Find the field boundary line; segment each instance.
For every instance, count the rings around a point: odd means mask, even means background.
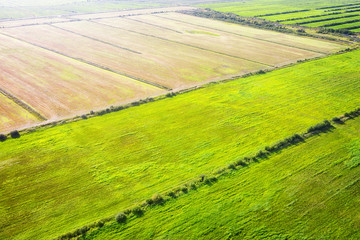
[[[163,18],[169,20],[185,23],[187,24],[205,28],[223,32],[231,34],[248,38],[253,39],[259,40],[260,41],[267,42],[279,45],[307,51],[312,52],[318,53],[326,55],[327,53],[319,51],[307,49],[308,48],[297,47],[292,45],[286,44],[281,43],[269,40],[265,40],[260,38],[252,37],[241,34],[235,33],[228,31],[223,30],[215,28],[208,27],[201,25],[195,24],[180,20],[169,18],[162,16],[161,16],[154,14],[153,16],[160,18]],[[192,16],[194,15],[184,13],[180,13]],[[220,21],[216,19],[212,19],[218,21]],[[251,28],[254,28],[250,26],[248,26]],[[283,33],[283,34],[288,35],[288,34]],[[267,30],[262,30],[265,31]]]
[[[88,61],[84,59],[70,56],[59,51],[42,46],[31,42],[29,42],[20,38],[15,37],[4,33],[0,33],[0,34],[13,39],[23,42],[42,49],[55,53],[60,55],[80,62],[100,69],[114,73],[119,75],[124,76],[133,80],[147,84],[162,89],[170,91],[172,89],[157,83],[152,82],[133,76],[129,74],[112,69],[92,62]]]
[[[142,53],[128,48],[122,47],[118,45],[107,42],[102,40],[85,35],[84,35],[80,33],[74,32],[76,31],[68,30],[68,29],[53,25],[54,24],[47,24],[50,26],[67,32],[84,37],[90,39],[94,41],[97,41],[102,43],[105,44],[121,49],[132,52],[133,53],[138,54],[142,54]]]
[[[274,67],[274,65],[272,65],[245,58],[240,57],[224,53],[208,49],[196,46],[193,45],[180,42],[164,38],[149,34],[147,34],[135,31],[122,28],[107,24],[99,22],[93,21],[88,21],[90,22],[99,24],[126,31],[142,35],[146,36],[151,37],[165,41],[174,43],[197,49],[204,51],[206,51],[217,54],[226,56],[243,60],[254,63],[259,64],[270,67]]]
[[[151,23],[147,23],[147,22],[136,19],[131,18],[127,17],[123,17],[126,18],[128,20],[134,21],[137,22],[144,24],[151,25],[149,26],[154,26],[159,28],[171,31],[181,34],[182,34],[182,32],[169,28],[155,24]]]
[[[22,108],[24,109],[31,114],[37,118],[38,120],[45,121],[48,119],[46,118],[30,106],[12,94],[8,92],[1,88],[0,89],[0,94],[4,95],[6,97]]]

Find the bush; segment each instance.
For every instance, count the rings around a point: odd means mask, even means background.
[[[10,132],[11,137],[14,138],[20,138],[20,134],[17,130],[13,130],[15,131]]]
[[[118,213],[115,217],[115,219],[118,223],[122,223],[126,222],[126,220],[127,218],[125,214],[121,212],[122,213]]]
[[[181,187],[181,191],[184,193],[187,193],[188,192],[188,188],[186,186],[182,186],[184,187]]]
[[[132,213],[137,216],[141,216],[143,213],[143,209],[139,206],[137,206],[132,209]]]
[[[82,115],[81,118],[83,119],[87,119],[87,116],[86,115]]]
[[[104,226],[104,222],[102,221],[100,221],[95,225],[100,228]]]
[[[6,141],[7,137],[6,135],[2,134],[0,134],[0,142],[2,142]]]
[[[174,198],[176,197],[176,194],[172,191],[171,191],[167,193],[168,196]]]
[[[152,200],[154,204],[160,204],[164,201],[163,197],[159,194],[156,194],[152,196]]]
[[[229,164],[228,167],[228,169],[235,170],[233,169],[237,169],[236,168],[234,164]]]

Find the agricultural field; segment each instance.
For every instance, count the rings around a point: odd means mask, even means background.
[[[319,136],[261,162],[233,172],[220,178],[212,185],[199,188],[168,202],[163,206],[158,206],[148,210],[141,218],[131,217],[124,225],[113,221],[109,224],[80,239],[126,239],[130,238],[143,239],[222,239],[227,237],[237,239],[284,239],[288,238],[301,239],[358,239],[360,234],[357,230],[360,224],[359,215],[358,201],[360,145],[360,118],[349,122],[342,126],[336,125],[337,129]]]
[[[284,151],[265,160],[240,169],[218,179],[216,183],[201,187],[168,202],[163,206],[156,206],[147,211],[140,218],[132,217],[125,223],[118,223],[114,221],[80,239],[199,239],[222,239],[226,238],[237,239],[358,239],[360,235],[358,229],[360,224],[358,202],[360,151],[360,119],[355,119],[341,126],[337,125],[335,130],[310,139],[305,143]]]
[[[201,89],[102,116],[58,126],[48,129],[41,129],[23,136],[19,139],[10,139],[0,144],[0,213],[2,217],[0,221],[0,239],[51,239],[103,218],[112,216],[120,210],[130,207],[150,197],[155,193],[162,193],[199,176],[223,167],[239,158],[255,153],[261,149],[295,133],[305,132],[308,127],[327,119],[338,116],[359,106],[360,93],[359,84],[360,50],[303,63],[298,65],[224,83],[212,84]],[[284,157],[289,162],[294,159],[294,169],[312,161],[305,156],[306,163],[298,159]],[[359,134],[345,129],[344,134]],[[308,176],[298,175],[304,182]],[[254,179],[266,172],[258,172]],[[336,148],[328,147],[324,150],[329,151]],[[306,144],[317,150],[316,145]],[[267,175],[276,176],[270,170]],[[345,137],[342,142],[350,142]],[[313,160],[318,160],[315,154]],[[236,184],[240,188],[244,185]]]
[[[171,89],[179,90],[212,81],[227,79],[251,72],[278,67],[301,60],[325,56],[343,49],[348,46],[333,42],[289,35],[262,30],[176,13],[173,11],[188,9],[190,7],[174,7],[169,8],[137,10],[117,12],[80,15],[78,19],[74,16],[69,19],[61,17],[57,18],[47,18],[0,22],[0,38],[3,51],[0,78],[0,87],[14,95],[41,115],[41,119],[51,121],[83,114],[91,111],[162,94]],[[5,131],[0,125],[0,133]],[[15,129],[17,124],[12,123]]]
[[[161,89],[117,74],[93,67],[75,60],[71,59],[2,35],[0,35],[0,44],[1,78],[0,82],[1,88],[18,98],[30,106],[47,119],[57,119],[61,117],[72,116],[82,112],[106,107],[110,105],[137,99],[141,97],[158,94],[163,91]],[[11,122],[11,126],[16,127],[16,122]],[[1,132],[6,129],[1,126]],[[18,127],[23,126],[20,121]],[[13,114],[16,114],[16,107]]]
[[[230,12],[247,17],[255,17],[284,24],[291,24],[308,27],[322,27],[327,28],[332,26],[332,24],[340,24],[336,26],[344,25],[350,22],[350,21],[359,20],[358,24],[350,27],[344,26],[336,29],[351,30],[360,28],[360,2],[356,0],[352,1],[348,1],[342,0],[330,3],[331,2],[325,0],[317,1],[298,1],[276,0],[269,1],[265,0],[255,0],[249,1],[223,3],[218,3],[199,5],[201,6],[211,8],[218,11],[225,12]]]

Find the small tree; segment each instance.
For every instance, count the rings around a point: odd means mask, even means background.
[[[7,136],[3,134],[0,134],[0,142],[2,142],[6,140],[7,138]]]
[[[125,222],[127,218],[125,214],[121,212],[122,213],[118,213],[115,218],[115,220],[119,223],[124,223]]]
[[[19,138],[20,137],[20,133],[16,130],[15,130],[11,132],[10,133],[11,137],[14,138]]]

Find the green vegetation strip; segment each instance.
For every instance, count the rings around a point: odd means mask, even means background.
[[[359,226],[358,189],[360,185],[360,138],[358,133],[360,126],[360,120],[349,121],[346,125],[338,125],[336,129],[331,132],[309,139],[305,143],[296,146],[250,167],[243,167],[235,171],[229,171],[217,181],[191,191],[160,206],[151,207],[140,218],[132,214],[122,221],[112,222],[81,237],[80,239],[125,239],[129,238],[142,239],[294,239],[358,239],[360,234],[356,226]]]
[[[130,208],[139,202],[157,193],[170,191],[174,186],[181,186],[203,173],[212,172],[237,160],[255,154],[269,146],[276,145],[275,139],[283,139],[310,126],[359,106],[360,92],[359,76],[360,62],[360,50],[337,55],[258,75],[218,84],[213,84],[198,90],[101,116],[48,129],[41,129],[17,139],[10,139],[0,144],[0,213],[2,217],[0,221],[0,239],[49,239],[107,217],[122,209]]]

